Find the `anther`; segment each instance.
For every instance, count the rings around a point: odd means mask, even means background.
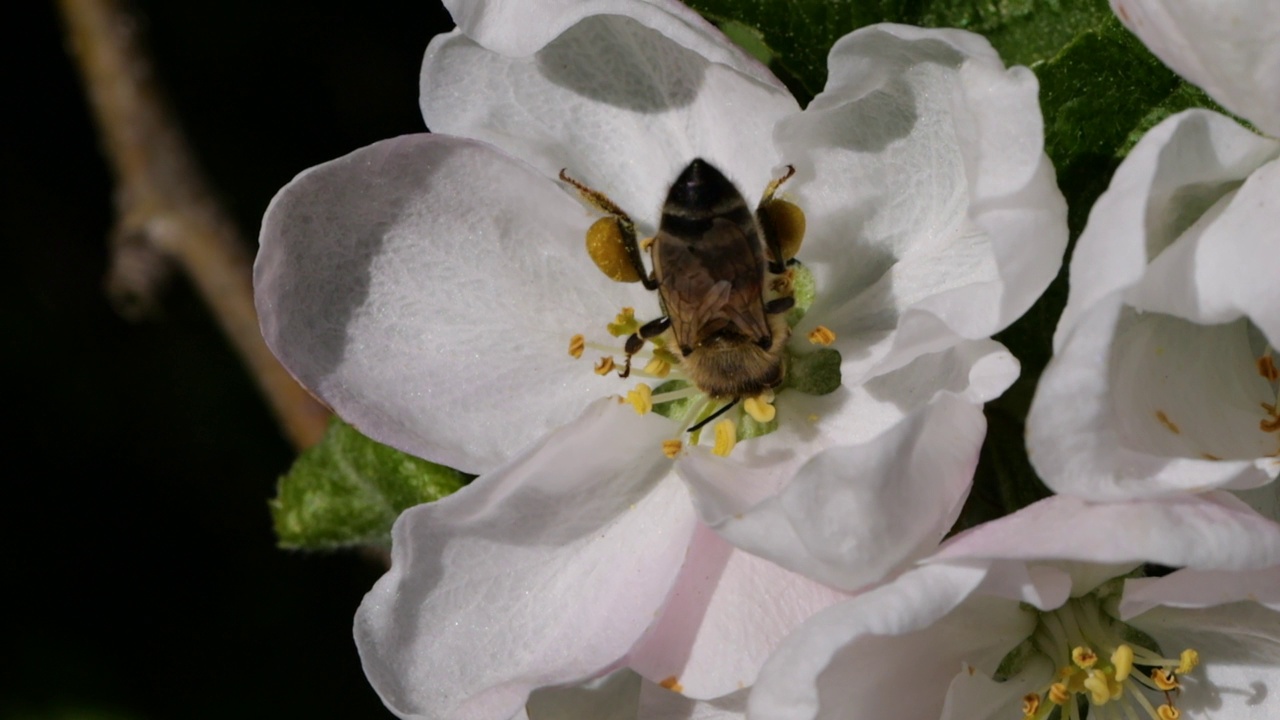
[[[1074,663],[1079,667],[1085,669],[1091,668],[1097,661],[1098,657],[1089,647],[1079,646],[1072,650],[1071,656]]]
[[[1154,668],[1151,672],[1150,676],[1154,684],[1157,689],[1166,692],[1177,690],[1180,686],[1176,674],[1171,672],[1164,668]]]
[[[683,442],[679,439],[670,439],[663,441],[662,446],[663,454],[668,458],[675,459],[683,449]]]
[[[633,334],[639,328],[639,324],[634,315],[634,309],[629,307],[624,307],[621,311],[615,318],[614,322],[608,324],[607,329],[610,334],[616,337]]]
[[[1033,693],[1023,696],[1022,709],[1025,718],[1030,718],[1034,717],[1040,706],[1041,700],[1039,695]]]
[[[1056,705],[1062,706],[1071,698],[1071,694],[1064,683],[1060,682],[1056,682],[1051,685],[1047,695],[1048,699]]]
[[[836,338],[835,333],[824,326],[820,325],[808,334],[808,340],[814,344],[826,346],[830,345]]]
[[[716,423],[714,427],[715,441],[712,451],[715,455],[722,457],[727,457],[730,453],[735,445],[737,440],[736,433],[736,426],[734,422],[725,418]]]
[[[1178,720],[1181,716],[1180,711],[1171,705],[1167,704],[1162,704],[1157,710],[1157,714],[1160,720]]]
[[[639,415],[643,415],[651,411],[653,406],[651,389],[647,384],[640,383],[633,389],[627,392],[626,399],[632,406]]]
[[[672,367],[671,363],[659,357],[656,355],[644,366],[643,372],[649,375],[660,378],[664,378],[668,376]]]
[[[776,408],[771,404],[772,398],[772,393],[768,393],[769,397],[762,395],[750,398],[743,402],[743,408],[748,415],[759,423],[767,423],[772,421],[776,416]]]
[[[1189,648],[1182,651],[1180,655],[1180,663],[1176,670],[1177,674],[1187,674],[1199,664],[1199,656],[1197,651]]]
[[[1120,682],[1126,680],[1132,670],[1134,654],[1132,647],[1126,644],[1120,644],[1112,654],[1110,659],[1114,667],[1115,679]]]
[[[602,356],[594,367],[594,372],[599,375],[603,376],[612,372],[615,366],[613,358],[610,356]]]
[[[571,338],[569,346],[569,354],[576,359],[581,358],[585,348],[585,340],[584,336],[580,334],[576,334]]]
[[[1271,382],[1276,382],[1280,377],[1280,369],[1278,369],[1276,364],[1269,352],[1257,359],[1257,366],[1259,374],[1265,379]]]

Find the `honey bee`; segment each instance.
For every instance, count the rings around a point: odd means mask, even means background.
[[[602,194],[575,181],[562,170],[559,177],[577,188],[586,201],[607,213],[588,230],[587,248],[598,267],[615,281],[638,282],[659,293],[663,316],[641,325],[625,342],[626,361],[618,374],[628,377],[632,358],[648,341],[669,332],[666,346],[678,350],[681,368],[694,385],[712,399],[728,401],[722,411],[742,399],[755,397],[782,384],[785,374],[784,349],[791,331],[784,316],[795,304],[786,269],[798,249],[804,233],[804,214],[793,204],[773,197],[778,187],[795,173],[791,166],[768,186],[754,214],[735,185],[708,162],[698,157],[686,166],[669,189],[657,234],[640,245],[631,218]],[[641,246],[648,250],[652,271],[646,273],[641,257]]]

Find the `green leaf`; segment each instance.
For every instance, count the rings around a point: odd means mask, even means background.
[[[472,476],[417,458],[371,440],[335,417],[321,443],[301,453],[287,474],[280,479],[277,496],[270,504],[277,535],[282,548],[323,549],[362,545],[389,546],[391,525],[402,511],[415,505],[436,500],[455,492],[468,482]]]

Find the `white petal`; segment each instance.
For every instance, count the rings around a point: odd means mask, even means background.
[[[1166,119],[1143,136],[1114,174],[1106,192],[1094,203],[1087,224],[1074,249],[1071,264],[1071,291],[1055,335],[1055,349],[1060,349],[1066,335],[1082,315],[1104,296],[1137,283],[1146,271],[1147,264],[1171,245],[1200,215],[1262,165],[1280,154],[1280,142],[1260,137],[1220,114],[1192,109]]]
[[[637,720],[642,679],[632,671],[624,669],[582,685],[537,689],[530,697],[526,708],[528,720],[581,720],[588,717],[594,720]]]
[[[1159,606],[1186,608],[1200,608],[1244,601],[1259,603],[1273,610],[1280,611],[1280,565],[1275,567],[1244,571],[1183,569],[1159,578],[1144,578],[1127,580],[1120,606],[1121,618],[1129,618]]]
[[[1183,689],[1176,701],[1183,717],[1204,718],[1211,720],[1272,720],[1280,715],[1280,631],[1280,614],[1250,601],[1201,609],[1158,608],[1128,620],[1130,624],[1152,636],[1166,655],[1175,657],[1182,649],[1193,648],[1200,654],[1201,665],[1189,674],[1180,677]]]
[[[695,700],[663,688],[654,683],[647,682],[641,687],[640,704],[640,720],[743,720],[746,715],[747,689],[742,689],[721,697],[710,700]],[[576,720],[589,720],[584,716]]]
[[[347,420],[376,439],[428,459],[473,472],[491,470],[552,429],[572,419],[591,400],[622,388],[592,373],[589,356],[577,361],[568,355],[569,338],[576,333],[621,345],[603,330],[620,306],[648,298],[641,288],[611,282],[595,268],[582,247],[589,218],[571,196],[527,167],[479,143],[441,136],[418,135],[381,142],[302,173],[276,196],[266,214],[255,271],[256,301],[267,343],[291,372]]]
[[[766,68],[737,47],[712,25],[684,4],[670,0],[446,0],[445,4],[461,31],[488,49],[503,55],[524,56],[534,54],[575,24],[594,15],[612,15],[625,16],[657,31],[681,45],[702,55],[711,61],[728,65],[763,82],[784,87]]]
[[[1110,503],[1091,503],[1068,496],[1052,496],[1007,516],[978,526],[951,538],[930,561],[1013,559],[1027,561],[1072,560],[1111,564],[1152,562],[1170,566],[1203,569],[1254,569],[1280,564],[1280,526],[1259,515],[1225,492],[1171,497],[1156,501],[1137,501]]]
[[[619,661],[649,625],[669,593],[685,554],[696,521],[680,483],[667,481],[669,464],[659,446],[669,427],[654,416],[639,417],[628,407],[606,399],[593,404],[579,420],[550,436],[524,456],[445,499],[404,512],[393,528],[392,568],[366,596],[356,616],[356,638],[366,673],[388,707],[404,718],[493,718],[513,715],[532,689],[594,677]]]
[[[735,475],[745,484],[755,480],[751,471],[736,471],[727,463],[712,463],[694,455],[680,465],[680,474],[689,482],[700,516],[734,545],[834,587],[854,590],[878,581],[911,560],[932,552],[951,527],[968,492],[986,425],[980,407],[944,394],[934,403],[866,444],[831,448],[808,460],[784,491],[747,509],[739,506],[732,485]]]
[[[1138,36],[1157,57],[1184,77],[1202,88],[1225,108],[1248,119],[1271,136],[1280,137],[1280,45],[1275,41],[1280,34],[1280,6],[1268,0],[1200,0],[1171,3],[1158,0],[1111,0],[1112,7],[1125,25]]]
[[[1030,460],[1046,484],[1056,492],[1097,500],[1120,500],[1143,497],[1158,497],[1233,484],[1245,488],[1267,481],[1253,460],[1263,453],[1265,435],[1258,430],[1261,408],[1243,400],[1259,390],[1252,359],[1243,368],[1202,360],[1203,344],[1173,346],[1159,339],[1174,331],[1158,318],[1136,316],[1117,292],[1094,303],[1073,325],[1040,379],[1027,421],[1027,443]]]
[[[763,662],[781,640],[810,615],[847,597],[843,594],[788,571],[772,563],[736,549],[705,526],[700,526],[690,547],[689,556],[660,618],[629,656],[628,665],[653,682],[678,682],[684,696],[703,699],[714,698],[752,684]]]
[[[774,720],[809,720],[817,718],[937,718],[942,711],[949,683],[965,664],[989,674],[1012,648],[1029,636],[1035,624],[1034,614],[1020,611],[1014,600],[971,595],[983,580],[987,570],[978,567],[932,566],[910,571],[893,582],[819,613],[786,640],[765,666],[749,698],[749,716]]]
[[[1273,346],[1280,346],[1280,285],[1275,258],[1280,257],[1280,233],[1275,232],[1280,223],[1280,160],[1273,160],[1256,169],[1238,189],[1227,193],[1184,233],[1177,242],[1153,261],[1143,280],[1128,296],[1131,303],[1140,310],[1169,313],[1196,323],[1205,324],[1225,323],[1246,317],[1261,328]]]
[[[644,234],[655,232],[661,206],[676,175],[695,157],[702,157],[727,174],[753,205],[779,163],[770,136],[778,119],[799,109],[790,93],[713,61],[632,18],[618,15],[589,15],[529,57],[510,57],[491,52],[460,33],[434,38],[424,58],[420,102],[430,130],[489,141],[538,168],[549,178],[561,170],[608,196],[633,217]]]
[[[1044,656],[1036,656],[1018,674],[1002,682],[998,682],[969,665],[954,677],[948,690],[941,720],[1008,720],[1022,715],[1021,709],[1024,695],[1037,692],[1049,682],[1055,669],[1050,661]]]
[[[1019,316],[1056,274],[1066,242],[1065,206],[1042,148],[1042,130],[1035,77],[1024,68],[1006,70],[985,40],[967,33],[883,25],[860,29],[839,41],[831,52],[829,85],[802,114],[783,121],[776,135],[785,160],[797,166],[797,176],[784,190],[794,195],[810,220],[802,260],[813,269],[821,292],[805,322],[826,324],[840,337],[859,338],[868,353],[873,343],[891,339],[892,347],[875,351],[886,370],[904,364],[917,354],[942,349],[948,336],[986,337]],[[900,338],[886,338],[895,327]]]

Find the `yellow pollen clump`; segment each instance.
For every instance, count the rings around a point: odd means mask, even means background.
[[[1168,692],[1179,688],[1179,683],[1175,674],[1170,672],[1164,668],[1154,668],[1151,672],[1151,678],[1156,688],[1162,691]]]
[[[632,390],[627,392],[626,399],[632,406],[639,415],[643,415],[651,411],[653,406],[651,388],[646,384],[640,383]]]
[[[679,439],[671,439],[663,441],[662,448],[663,454],[670,459],[677,457],[683,448],[683,442]]]
[[[569,346],[569,354],[576,359],[581,358],[585,348],[585,340],[584,336],[580,334],[576,334],[571,338]]]
[[[743,408],[748,415],[758,422],[763,423],[767,423],[773,420],[776,415],[776,408],[771,404],[772,398],[770,393],[770,397],[763,395],[750,398],[744,401]]]
[[[1091,668],[1097,661],[1098,657],[1090,648],[1081,646],[1072,649],[1072,661],[1079,667],[1085,669]]]
[[[604,356],[598,361],[594,367],[594,372],[599,375],[604,376],[611,372],[615,366],[613,358],[610,356]]]
[[[1180,655],[1180,663],[1175,672],[1179,674],[1186,674],[1199,665],[1199,656],[1197,651],[1193,649],[1184,649]]]
[[[835,333],[826,327],[820,325],[808,334],[808,339],[811,343],[819,345],[827,346],[834,342],[836,338]]]
[[[673,692],[680,693],[683,691],[683,687],[676,676],[671,676],[661,681],[659,685],[664,688]]]
[[[1122,682],[1128,677],[1132,670],[1134,654],[1132,647],[1126,644],[1120,644],[1112,654],[1111,661],[1115,668],[1115,676],[1116,680]]]
[[[733,421],[726,419],[716,423],[714,427],[715,442],[712,450],[713,454],[722,457],[727,457],[730,453],[735,445],[737,440],[736,431],[736,426]]]
[[[1157,710],[1157,714],[1160,720],[1178,720],[1181,716],[1180,712],[1174,706],[1167,704],[1163,704]]]
[[[664,378],[668,376],[671,370],[671,363],[655,355],[655,357],[647,363],[643,370],[644,373],[659,378]]]
[[[610,334],[616,337],[632,334],[639,329],[639,324],[634,315],[634,309],[629,307],[623,307],[621,311],[615,318],[614,322],[608,324],[607,329]]]

